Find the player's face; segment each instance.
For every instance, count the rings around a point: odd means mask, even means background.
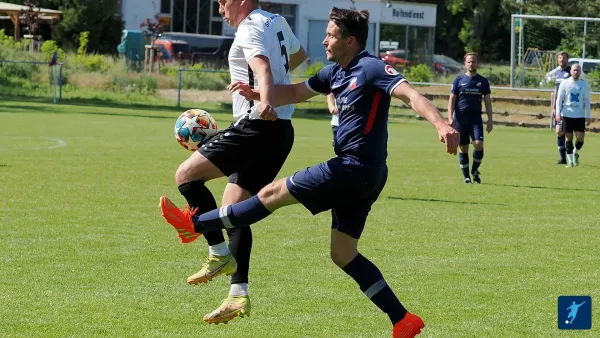
[[[465,66],[467,70],[467,71],[472,72],[477,71],[478,65],[478,61],[476,57],[470,55],[466,57],[465,62]]]
[[[564,56],[566,55],[561,54],[559,55],[558,56],[558,64],[563,68],[565,68],[568,64],[568,58]]]
[[[579,64],[574,64],[571,68],[571,72],[570,70],[571,76],[575,79],[579,79],[579,78],[581,74],[581,68]]]
[[[240,10],[241,0],[218,0],[219,8],[219,12],[222,16],[224,21],[228,24],[233,27],[237,27],[238,23],[236,19]]]
[[[323,43],[326,49],[326,55],[328,60],[334,62],[338,62],[346,56],[347,52],[346,48],[349,38],[343,38],[342,33],[340,29],[333,21],[329,21],[326,31],[326,36]]]

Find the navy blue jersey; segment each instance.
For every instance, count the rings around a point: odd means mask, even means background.
[[[455,78],[450,92],[458,97],[457,98],[454,109],[454,113],[457,119],[466,118],[481,115],[482,111],[482,98],[483,96],[491,93],[488,80],[482,76],[478,74],[473,77],[471,77],[465,74],[461,74]]]
[[[554,72],[554,75],[555,85],[557,89],[562,81],[571,77],[570,70],[571,72],[571,66],[568,66],[565,68],[558,67]]]
[[[374,165],[385,163],[387,155],[387,141],[388,135],[387,128],[389,107],[392,93],[396,86],[407,80],[391,66],[371,55],[367,51],[363,51],[357,56],[344,68],[338,64],[332,64],[323,68],[314,76],[306,82],[307,87],[314,92],[323,94],[334,93],[338,109],[339,123],[335,138],[335,154],[344,158],[348,163],[355,162],[366,165]]]

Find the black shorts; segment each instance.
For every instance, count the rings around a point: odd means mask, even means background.
[[[585,132],[586,125],[586,119],[584,118],[577,118],[563,117],[564,131],[565,133],[580,132]]]
[[[255,120],[244,118],[228,128],[217,132],[214,136],[205,141],[198,151],[215,165],[228,178],[228,182],[238,185],[253,195],[257,194],[262,188],[274,180],[284,163],[292,148],[294,140],[294,130],[290,120],[279,119],[275,121]]]

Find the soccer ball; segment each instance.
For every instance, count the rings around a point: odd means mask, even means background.
[[[190,109],[180,115],[176,122],[174,130],[175,137],[178,143],[187,150],[193,151],[197,150],[202,143],[210,137],[216,134],[217,130],[217,124],[213,117],[206,111],[199,109]]]

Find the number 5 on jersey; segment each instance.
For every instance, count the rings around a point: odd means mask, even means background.
[[[282,43],[285,39],[283,34],[280,30],[277,34],[281,50],[281,54],[285,59],[285,69],[287,74],[289,71],[289,58],[288,56],[286,47]]]

